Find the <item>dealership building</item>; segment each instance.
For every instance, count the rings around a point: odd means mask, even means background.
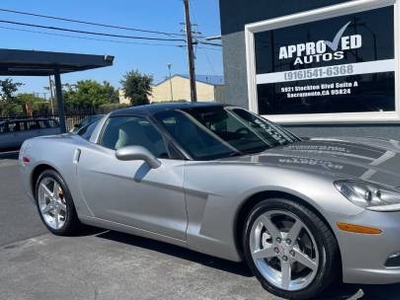
[[[365,0],[345,1],[325,0],[303,1],[285,0],[220,0],[221,23],[226,87],[225,94],[225,102],[246,107],[274,121],[285,125],[301,136],[370,136],[400,139],[399,54],[399,7],[395,0]]]

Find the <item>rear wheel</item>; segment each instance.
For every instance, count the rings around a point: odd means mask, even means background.
[[[252,270],[265,289],[278,296],[291,299],[309,299],[317,295],[330,285],[336,278],[339,268],[339,260],[336,261],[338,251],[335,238],[327,226],[315,213],[299,203],[283,199],[269,199],[261,202],[252,209],[247,220],[243,235],[244,251],[246,260]]]
[[[41,173],[36,183],[36,194],[35,192],[37,207],[41,218],[46,227],[53,233],[59,235],[70,235],[76,232],[80,225],[69,189],[59,173],[49,169]]]

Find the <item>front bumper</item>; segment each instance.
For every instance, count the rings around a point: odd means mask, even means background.
[[[395,266],[388,267],[388,258],[392,255],[400,252],[400,212],[378,212],[366,210],[364,212],[354,217],[344,219],[337,219],[338,221],[371,227],[381,229],[382,233],[378,235],[359,234],[341,231],[333,224],[335,233],[339,244],[342,259],[343,277],[343,281],[347,283],[370,284],[387,284],[400,282],[400,263],[397,267],[395,259]]]

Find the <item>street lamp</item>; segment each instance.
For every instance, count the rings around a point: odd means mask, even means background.
[[[171,101],[173,101],[174,100],[173,95],[172,79],[171,68],[172,64],[170,63],[167,64],[167,66],[169,71],[169,75],[170,91]]]

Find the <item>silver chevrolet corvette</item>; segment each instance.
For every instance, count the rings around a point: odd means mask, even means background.
[[[266,290],[281,297],[293,299],[309,299],[320,293],[334,281],[339,280],[349,283],[382,284],[400,282],[400,143],[393,140],[359,138],[343,139],[301,139],[290,132],[242,108],[217,104],[198,104],[180,103],[141,106],[114,111],[98,121],[83,128],[76,134],[67,134],[30,139],[23,144],[19,158],[23,184],[27,194],[37,207],[41,219],[50,231],[59,235],[70,235],[76,232],[82,223],[156,239],[233,261],[245,261]]]

